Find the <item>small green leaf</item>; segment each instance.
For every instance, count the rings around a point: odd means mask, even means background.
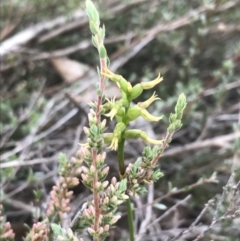
[[[59,153],[59,159],[62,164],[67,164],[68,161],[66,155],[63,153]]]
[[[99,14],[97,10],[92,2],[93,1],[87,0],[86,3],[86,10],[88,15],[90,19],[91,20],[99,24],[100,20],[99,22]]]
[[[95,47],[98,48],[98,45],[97,36],[92,36],[92,42]]]
[[[119,190],[121,191],[125,191],[127,187],[127,179],[122,179],[120,182],[119,186]]]
[[[108,55],[107,54],[106,48],[102,45],[97,49],[99,50],[99,54],[100,58],[104,58]]]
[[[34,194],[36,200],[39,201],[41,199],[42,195],[42,191],[39,189],[35,190],[33,190],[33,194]]]
[[[97,68],[97,72],[100,77],[101,75],[101,71],[98,65]],[[99,85],[98,84],[98,86],[99,86]]]
[[[99,29],[99,34],[101,39],[103,40],[105,37],[105,27],[103,24],[103,27]]]
[[[90,29],[93,34],[98,34],[99,29],[98,28],[93,21],[90,20],[89,25]]]
[[[97,94],[98,96],[102,96],[102,91],[99,89],[97,89]]]
[[[107,56],[106,58],[107,66],[111,65],[110,64],[110,60]]]
[[[51,227],[55,235],[63,235],[64,233],[61,227],[61,226],[58,225],[54,223],[53,224],[52,222]]]

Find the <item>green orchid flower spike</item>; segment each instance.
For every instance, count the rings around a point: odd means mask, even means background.
[[[129,123],[134,120],[141,116],[143,118],[148,121],[157,122],[161,120],[163,116],[154,116],[149,113],[146,109],[155,101],[160,99],[154,92],[152,96],[147,100],[143,102],[140,102],[134,106],[130,107],[131,102],[135,99],[140,96],[143,90],[147,90],[153,88],[158,84],[164,79],[159,74],[157,78],[151,81],[139,83],[132,87],[131,83],[126,80],[125,78],[110,71],[107,66],[101,74],[116,83],[122,95],[121,99],[115,102],[115,98],[111,100],[107,99],[107,103],[104,104],[105,110],[110,111],[104,116],[110,117],[111,121],[115,117],[118,124],[114,130],[113,134],[110,138],[110,133],[108,133],[108,138],[105,138],[105,140],[109,145],[109,139],[111,139],[111,143],[109,148],[116,150],[120,141],[122,141],[122,138],[140,138],[146,142],[152,144],[158,145],[163,142],[160,140],[154,140],[148,137],[146,133],[140,130],[127,130],[127,133],[125,130]],[[119,131],[123,123],[125,125],[124,130]],[[120,139],[120,135],[122,136]]]

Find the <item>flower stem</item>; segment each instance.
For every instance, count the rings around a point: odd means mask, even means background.
[[[118,144],[118,149],[117,154],[118,152],[118,158],[119,170],[120,178],[123,179],[125,175],[125,171],[124,158],[124,147],[125,139],[122,137],[120,142]]]
[[[128,199],[126,200],[127,208],[128,223],[130,236],[130,241],[134,241],[134,225],[133,216],[133,212],[131,203],[130,199]]]
[[[119,143],[118,144],[118,157],[119,171],[120,177],[122,180],[125,176],[124,156],[124,144],[125,140],[123,137],[124,133],[122,133],[122,137]],[[134,227],[133,212],[130,199],[129,198],[126,202],[127,208],[128,223],[129,229],[130,241],[134,241]]]

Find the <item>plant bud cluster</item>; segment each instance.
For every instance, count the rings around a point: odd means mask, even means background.
[[[48,224],[46,224],[42,222],[36,222],[38,223],[34,223],[30,232],[24,240],[25,241],[43,241],[47,240],[48,235],[49,233],[49,229],[47,225]]]
[[[59,168],[58,172],[59,174],[59,179],[57,183],[52,189],[50,193],[50,199],[48,204],[48,208],[46,212],[47,216],[51,219],[54,218],[54,221],[58,221],[62,220],[64,213],[68,212],[71,210],[69,206],[70,200],[73,194],[73,192],[68,189],[78,185],[79,184],[79,180],[76,176],[80,175],[82,171],[82,169],[81,165],[83,161],[82,159],[84,152],[83,148],[80,148],[80,149],[77,153],[78,158],[72,157],[69,162],[65,154],[60,153]]]
[[[143,194],[147,191],[145,187],[145,184],[151,184],[155,182],[160,179],[163,175],[163,174],[157,167],[154,161],[156,156],[158,153],[160,149],[157,147],[152,148],[148,146],[146,148],[145,146],[143,153],[142,152],[142,157],[138,158],[136,162],[132,164],[130,163],[126,169],[126,176],[128,184],[128,194],[134,196],[138,197],[138,196]]]
[[[0,240],[3,241],[14,241],[15,235],[11,227],[11,225],[8,221],[7,223],[6,220],[5,216],[3,216],[3,206],[4,205],[0,204]]]

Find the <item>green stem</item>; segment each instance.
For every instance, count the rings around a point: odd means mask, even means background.
[[[132,207],[130,199],[127,199],[126,203],[127,205],[127,210],[128,222],[130,237],[130,241],[134,241],[134,227],[133,212]]]
[[[125,139],[121,137],[121,141],[118,144],[118,157],[119,171],[121,179],[123,179],[125,174],[124,156],[124,147]]]
[[[122,180],[125,176],[124,156],[124,144],[125,140],[123,137],[124,133],[123,132],[121,140],[118,144],[118,157],[119,169],[120,177]],[[129,199],[126,201],[127,209],[128,222],[130,237],[130,241],[134,241],[134,227],[133,212],[130,199]]]

